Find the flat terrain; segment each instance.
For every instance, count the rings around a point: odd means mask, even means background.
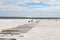
[[[39,22],[35,27],[30,30],[32,31],[29,31],[29,32],[25,34],[26,40],[60,40],[60,20],[39,20]]]
[[[18,35],[10,36],[6,35],[6,37],[10,37],[15,38],[18,40],[60,40],[60,19],[55,20],[57,19],[36,19],[38,22],[32,29],[25,33],[19,34],[24,36],[22,37],[18,37]],[[27,25],[30,26],[32,25]],[[28,19],[27,18],[27,20],[28,20]]]

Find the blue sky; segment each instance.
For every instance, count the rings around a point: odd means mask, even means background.
[[[10,16],[21,17],[60,17],[60,0],[0,0],[0,16],[9,16],[12,17]]]

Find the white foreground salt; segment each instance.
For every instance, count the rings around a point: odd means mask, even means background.
[[[30,19],[26,20],[28,19],[0,19],[0,31],[3,30],[7,29],[14,28],[20,25],[27,24],[29,20],[32,20]]]
[[[49,20],[51,21],[45,20],[39,20],[39,23],[33,28],[28,32],[24,34],[23,35],[22,33],[23,37],[18,37],[17,35],[13,36],[9,36],[10,38],[16,38],[18,40],[60,40],[60,21],[59,20],[57,21]],[[7,36],[7,37],[8,37],[8,36]]]
[[[28,32],[24,35],[24,39],[22,40],[60,40],[60,21],[51,21],[43,20],[39,22],[39,25],[38,23],[36,27],[35,25],[35,27],[31,29],[32,30]]]

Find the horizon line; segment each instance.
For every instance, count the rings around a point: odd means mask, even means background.
[[[0,16],[0,19],[60,19],[60,17],[4,17]]]

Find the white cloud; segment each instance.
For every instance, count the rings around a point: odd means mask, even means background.
[[[2,5],[6,6],[4,5],[10,6],[8,5],[13,6],[18,6],[18,4],[22,4],[28,2],[40,2],[51,5],[52,6],[60,6],[60,4],[59,0],[0,0],[0,7]]]
[[[42,0],[43,2],[51,4],[53,6],[60,6],[60,2],[56,0]]]
[[[17,4],[22,3],[22,2],[24,3],[24,2],[27,2],[28,0],[25,1],[25,0],[24,1],[20,0],[16,3],[16,5],[3,5],[4,2],[3,2],[3,0],[0,0],[0,11],[13,11],[13,12],[11,12],[12,14],[16,14],[16,15],[23,15],[23,14],[26,14],[28,17],[30,14],[31,16],[40,15],[41,16],[47,15],[47,16],[59,15],[60,12],[59,10],[60,10],[60,2],[57,1],[55,0],[40,0],[42,3],[45,3],[45,4],[51,4],[51,6],[48,7],[48,6],[44,7],[41,6],[42,8],[29,8],[29,7],[20,7],[20,6],[18,6]],[[40,2],[38,0],[35,0],[35,2]],[[19,11],[22,12],[22,13],[17,14]],[[22,13],[24,13],[22,14]],[[33,1],[34,1],[34,0]],[[16,11],[16,12],[15,11]],[[38,13],[38,14],[37,14]],[[58,13],[58,14],[57,13]]]

